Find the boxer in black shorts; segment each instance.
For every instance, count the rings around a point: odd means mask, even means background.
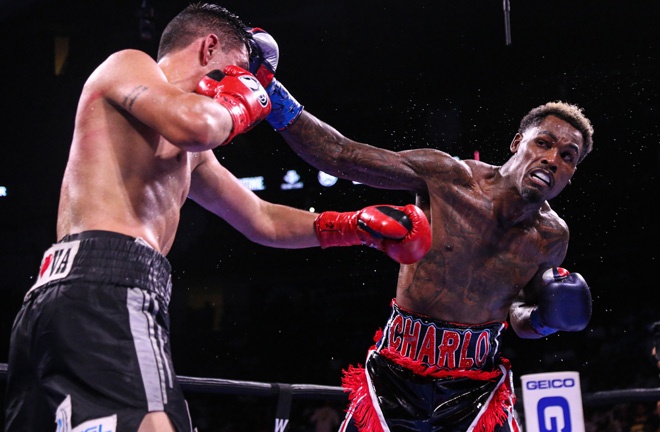
[[[365,245],[381,250],[397,262],[414,263],[430,250],[430,227],[424,213],[413,204],[401,206],[380,205],[343,213],[325,211],[320,214],[264,201],[247,188],[217,160],[214,150],[253,128],[268,115],[272,107],[265,90],[247,69],[253,36],[237,16],[216,4],[192,3],[170,21],[162,34],[156,61],[147,53],[129,48],[112,54],[88,77],[79,99],[69,156],[61,187],[55,245],[45,254],[38,280],[26,297],[12,330],[8,365],[5,432],[41,432],[55,429],[55,422],[60,431],[155,432],[190,432],[192,428],[185,400],[177,384],[171,358],[167,310],[171,288],[169,264],[165,258],[174,243],[183,205],[189,197],[203,208],[220,217],[249,240],[264,246],[291,249],[297,248]],[[204,255],[225,244],[203,244]]]
[[[165,411],[176,429],[189,432],[192,428],[184,396],[176,380],[170,354],[168,305],[171,292],[170,264],[166,258],[142,241],[122,234],[103,231],[88,231],[67,236],[45,252],[37,281],[27,294],[13,329],[9,363],[13,365],[9,393],[16,395],[7,405],[8,423],[17,424],[29,431],[53,431],[52,407],[57,407],[57,421],[70,426],[84,424],[105,431],[137,431],[145,415],[154,411]],[[109,407],[115,414],[107,416]],[[66,410],[62,405],[68,397]]]
[[[44,253],[35,284],[28,291],[12,328],[7,391],[9,397],[6,406],[6,430],[51,431],[55,422],[59,431],[138,431],[146,414],[154,412],[165,412],[176,431],[193,431],[186,400],[176,379],[171,357],[168,308],[172,287],[170,262],[142,239],[108,231],[92,230],[66,236]]]

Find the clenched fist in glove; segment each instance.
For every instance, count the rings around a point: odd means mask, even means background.
[[[262,29],[254,27],[249,29],[253,36],[251,43],[250,64],[250,72],[254,74],[266,89],[271,100],[272,105],[272,109],[266,120],[275,130],[281,131],[294,122],[299,117],[302,112],[304,107],[292,96],[282,84],[274,78],[274,74],[278,65],[279,59],[279,49],[277,44],[273,37]]]
[[[538,302],[530,317],[534,330],[540,335],[545,336],[560,331],[579,331],[584,329],[589,322],[592,311],[592,299],[589,287],[583,277],[578,273],[570,273],[564,268],[553,267],[545,271],[542,277],[543,281],[540,285],[538,293]]]
[[[257,27],[247,29],[253,35],[250,44],[250,61],[249,70],[260,82],[264,88],[268,88],[272,81],[279,62],[279,48],[274,38],[264,30]]]
[[[215,70],[207,74],[197,85],[196,93],[212,97],[229,111],[233,123],[232,132],[222,145],[229,143],[234,137],[251,129],[268,115],[271,110],[271,104],[265,89],[251,73],[235,65],[226,66],[224,71]]]
[[[403,264],[412,264],[424,257],[431,247],[431,231],[429,223],[421,209],[414,205],[410,204],[403,207],[387,205],[370,206],[356,212],[339,213],[330,211],[321,213],[316,219],[315,223],[316,233],[322,248],[337,246],[366,245],[380,250],[396,261]]]

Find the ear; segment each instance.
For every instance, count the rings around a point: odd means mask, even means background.
[[[522,140],[522,136],[520,133],[516,133],[510,145],[510,149],[511,153],[516,153]]]
[[[217,55],[220,49],[218,36],[212,33],[209,34],[203,39],[200,53],[202,65],[205,66],[210,62],[214,55]]]

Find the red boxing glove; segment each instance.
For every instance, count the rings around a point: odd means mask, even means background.
[[[316,219],[315,224],[316,233],[322,248],[337,246],[365,245],[382,251],[391,258],[402,264],[412,264],[423,258],[430,249],[432,241],[430,225],[424,213],[415,205],[410,204],[403,207],[384,205],[370,206],[356,212],[339,213],[330,211],[321,213]]]
[[[558,331],[579,331],[584,329],[590,321],[592,310],[592,299],[589,287],[583,277],[578,273],[570,273],[564,268],[553,267],[545,271],[542,276],[542,282],[538,292],[538,305],[532,312],[530,316],[533,327],[538,334],[545,336]]]
[[[210,72],[197,84],[196,93],[212,97],[229,111],[233,124],[232,130],[229,136],[222,145],[229,143],[235,136],[247,132],[266,117],[271,112],[271,105],[270,100],[265,90],[255,77],[247,71],[235,65],[226,66],[225,71],[215,70]]]

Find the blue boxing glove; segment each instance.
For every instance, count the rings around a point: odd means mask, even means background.
[[[254,27],[247,30],[252,34],[249,71],[254,74],[266,90],[270,98],[272,107],[270,114],[266,117],[266,121],[277,131],[281,131],[297,120],[304,108],[274,76],[279,60],[279,48],[273,37],[261,28]]]
[[[271,35],[260,28],[256,27],[248,29],[252,36],[250,43],[250,58],[249,71],[256,76],[264,88],[267,88],[272,82],[279,60],[279,49],[277,43]]]
[[[530,316],[532,326],[539,335],[544,336],[560,331],[579,331],[584,329],[590,321],[592,310],[592,299],[589,287],[583,277],[578,273],[570,273],[564,268],[553,267],[545,271],[542,276],[543,281],[539,287],[537,304]]]

